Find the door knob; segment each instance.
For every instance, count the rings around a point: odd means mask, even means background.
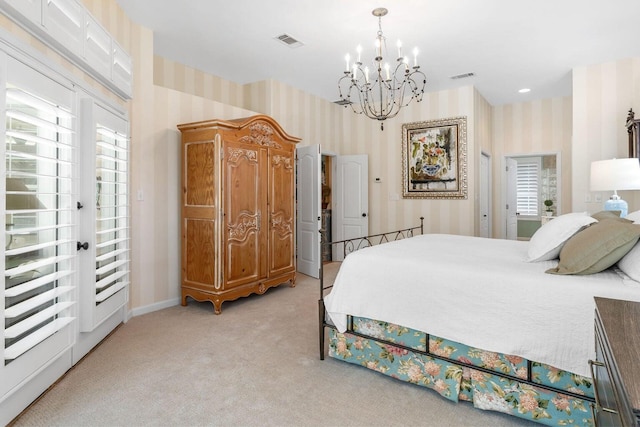
[[[87,250],[89,246],[89,243],[87,242],[82,243],[78,241],[77,244],[77,249],[78,251],[82,249]]]
[[[366,213],[362,213],[362,217],[366,217],[368,215]]]

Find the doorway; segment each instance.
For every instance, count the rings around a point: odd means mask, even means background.
[[[506,172],[504,177],[506,184],[506,206],[516,204],[517,233],[507,233],[508,238],[516,238],[520,240],[529,240],[538,229],[545,223],[561,214],[561,170],[560,153],[539,153],[541,154],[517,155],[505,156],[505,164],[513,164],[516,169],[513,173]],[[504,216],[508,218],[508,211]]]
[[[366,155],[354,155],[342,156],[328,152],[321,152],[320,145],[297,147],[296,152],[296,239],[297,271],[318,279],[321,262],[338,261],[342,259],[326,248],[322,249],[320,244],[321,230],[324,241],[337,241],[367,235],[368,231],[368,159]]]

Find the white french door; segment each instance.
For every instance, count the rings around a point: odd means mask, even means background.
[[[0,382],[0,425],[7,424],[113,329],[126,319],[129,282],[129,151],[128,122],[125,115],[52,73],[58,80],[41,73],[38,65],[0,51],[0,133],[6,137],[0,152],[5,159],[0,171],[5,177],[0,183],[5,231],[3,235],[4,255],[1,259],[0,312],[3,326],[0,330],[1,347]]]
[[[5,160],[2,171],[5,175],[3,204],[5,229],[1,304],[3,316],[2,341],[2,365],[0,369],[0,395],[4,395],[68,350],[74,342],[77,297],[76,220],[76,166],[74,99],[74,92],[22,63],[2,54],[2,74],[0,80],[4,92],[0,99],[5,139],[2,150]]]
[[[85,98],[80,101],[82,149],[80,195],[80,239],[78,243],[80,263],[80,281],[83,285],[80,289],[80,332],[90,332],[113,314],[125,306],[128,300],[129,270],[129,212],[128,161],[129,151],[128,122],[91,99]]]

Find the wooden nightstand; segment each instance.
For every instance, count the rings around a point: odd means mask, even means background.
[[[592,407],[595,422],[597,426],[640,426],[640,303],[596,297],[595,329],[596,347],[596,361],[590,361],[596,399],[596,403]]]

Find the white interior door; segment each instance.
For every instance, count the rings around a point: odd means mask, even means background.
[[[490,179],[490,160],[488,155],[482,153],[481,158],[480,183],[480,201],[479,236],[488,238],[491,234],[490,229],[491,212],[490,211],[491,186]]]
[[[506,211],[506,235],[509,240],[517,240],[517,161],[511,158],[506,158],[506,171],[505,175],[506,181],[506,194],[507,198],[505,207]]]
[[[321,224],[321,193],[320,189],[321,183],[321,162],[320,145],[312,145],[297,148],[297,233],[297,241],[296,245],[297,255],[297,271],[315,278],[319,278],[320,258],[320,236],[319,232]]]
[[[335,189],[335,197],[332,197],[332,226],[333,241],[344,240],[368,235],[368,155],[347,155],[335,157],[334,185]],[[343,257],[342,250],[332,250],[333,261],[341,261]]]

